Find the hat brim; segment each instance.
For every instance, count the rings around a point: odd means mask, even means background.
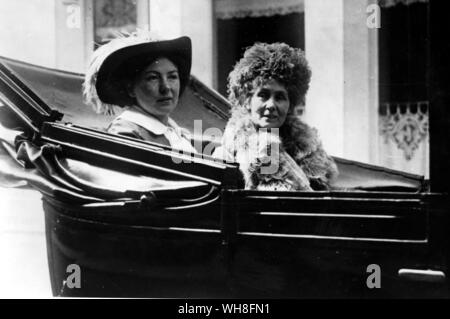
[[[192,48],[191,41],[189,37],[184,36],[176,39],[142,43],[122,48],[111,53],[103,62],[98,71],[96,82],[96,88],[98,96],[102,102],[115,105],[122,106],[132,105],[134,101],[129,95],[124,78],[124,74],[132,74],[146,66],[151,61],[160,57],[166,57],[170,60],[177,66],[180,79],[180,94],[183,92],[189,80],[192,60]]]

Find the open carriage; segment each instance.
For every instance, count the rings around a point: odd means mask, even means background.
[[[81,75],[51,70],[6,59],[0,59],[0,101],[2,174],[8,178],[26,180],[29,186],[41,192],[45,218],[48,260],[53,296],[173,297],[197,297],[220,298],[247,297],[271,298],[376,297],[449,297],[448,273],[449,239],[449,197],[442,187],[434,191],[433,182],[418,176],[336,157],[340,175],[331,191],[300,192],[249,191],[242,188],[237,164],[218,162],[207,156],[182,154],[161,145],[105,133],[100,127],[110,118],[87,114],[81,98]],[[194,119],[202,119],[204,127],[224,128],[227,118],[228,107],[226,100],[193,77],[173,118],[184,127],[191,128]],[[369,265],[380,266],[381,288],[368,288]],[[69,265],[77,265],[81,272],[81,287],[71,287],[67,282]],[[442,145],[448,149],[448,141],[437,141]]]

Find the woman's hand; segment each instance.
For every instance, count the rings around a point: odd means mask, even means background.
[[[260,164],[261,174],[274,174],[279,171],[280,160],[280,156],[281,142],[279,138],[278,134],[270,132],[264,130],[255,135],[255,140],[250,140],[250,145],[254,145],[255,150],[256,162]]]
[[[275,133],[263,130],[251,136],[248,141],[248,147],[246,152],[238,152],[236,155],[236,160],[240,165],[241,169],[246,177],[247,184],[246,187],[250,188],[257,187],[258,181],[263,181],[267,182],[271,180],[278,180],[290,185],[289,189],[296,190],[311,190],[309,179],[301,168],[283,148],[279,136]]]
[[[256,162],[259,163],[257,172],[262,180],[275,179],[281,180],[291,185],[292,189],[301,190],[311,190],[309,179],[304,172],[286,151],[283,149],[281,141],[277,133],[262,131],[257,135],[258,139],[255,141],[257,146],[256,157]]]

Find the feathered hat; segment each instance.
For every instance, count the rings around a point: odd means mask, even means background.
[[[97,113],[114,114],[114,106],[128,106],[134,104],[134,100],[128,93],[127,86],[132,76],[135,76],[144,67],[159,57],[166,57],[174,63],[178,68],[180,79],[180,94],[183,92],[189,80],[190,76],[192,53],[192,47],[190,38],[185,36],[169,40],[164,40],[149,31],[139,30],[131,34],[121,36],[100,47],[94,52],[83,83],[83,93],[86,103],[92,106]]]

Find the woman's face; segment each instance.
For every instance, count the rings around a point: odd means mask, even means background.
[[[270,80],[258,87],[257,87],[250,99],[250,103],[249,106],[253,123],[259,128],[278,128],[282,126],[286,118],[290,105],[288,93],[285,87],[276,80]]]
[[[159,58],[150,64],[138,75],[130,94],[136,98],[138,105],[164,123],[166,123],[170,113],[177,107],[180,90],[180,80],[178,70],[175,64],[166,58]]]

